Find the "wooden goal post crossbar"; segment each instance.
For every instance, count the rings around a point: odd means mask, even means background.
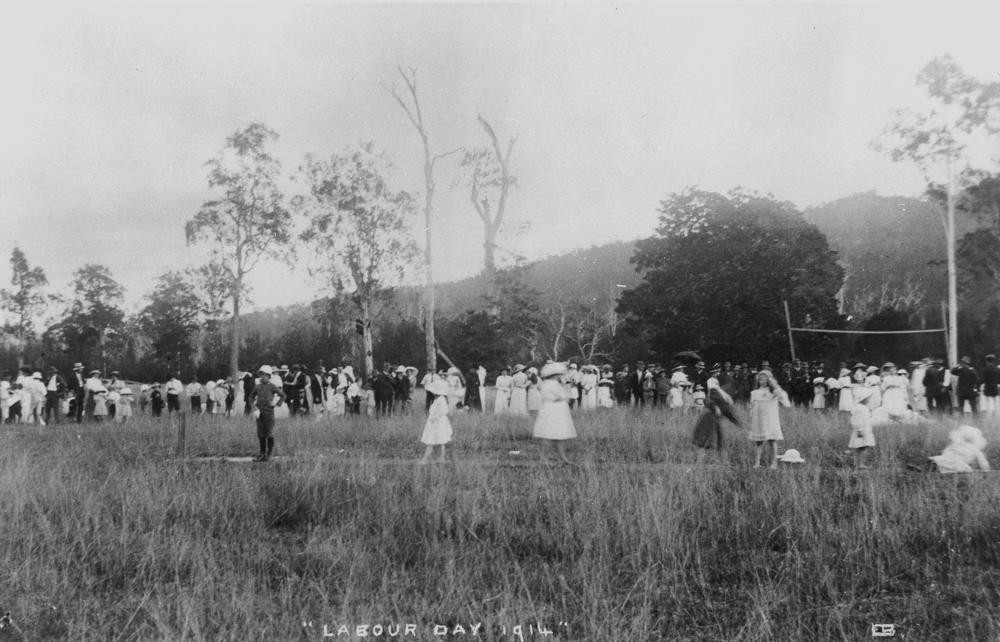
[[[944,334],[946,345],[948,344],[948,332],[947,328],[939,328],[912,330],[847,330],[792,327],[789,307],[787,301],[783,301],[790,350],[792,359],[796,359],[793,337],[793,332],[825,333],[830,334],[858,334],[881,335],[898,335],[928,333],[935,333],[939,332]],[[942,317],[944,318],[944,306],[942,303]]]
[[[843,334],[914,334],[919,333],[946,332],[944,328],[925,329],[915,330],[882,331],[866,330],[838,330],[830,329],[798,328],[792,327],[788,329],[794,332],[830,333]]]

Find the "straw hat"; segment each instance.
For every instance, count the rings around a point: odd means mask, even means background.
[[[544,379],[549,377],[567,374],[568,369],[565,363],[557,362],[553,363],[548,363],[543,366],[540,372],[540,377]]]
[[[258,373],[260,374],[264,374],[270,376],[274,373],[270,365],[263,365],[259,368]]]
[[[451,375],[460,376],[461,374],[460,370],[456,367],[453,366],[448,368],[447,373],[449,375]]]
[[[517,373],[523,371],[526,367],[522,364],[517,364],[513,366],[512,372],[516,374]]]
[[[787,463],[805,463],[805,461],[802,457],[798,450],[794,449],[787,449],[778,459],[781,461]]]

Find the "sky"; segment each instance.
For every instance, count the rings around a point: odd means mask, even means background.
[[[420,139],[388,89],[401,84],[397,66],[417,70],[418,89],[434,154],[488,143],[475,117],[487,118],[503,141],[516,137],[510,166],[518,181],[508,206],[508,229],[500,242],[503,252],[534,259],[594,245],[649,236],[656,226],[658,202],[690,185],[722,192],[741,185],[807,208],[861,191],[915,196],[924,190],[921,175],[913,165],[895,163],[869,146],[899,107],[926,104],[914,77],[931,58],[949,52],[966,72],[986,81],[1000,81],[1000,50],[995,3],[742,3],[680,4],[301,4],[5,4],[0,10],[0,74],[4,89],[0,110],[0,282],[11,278],[7,258],[15,244],[46,271],[53,290],[66,294],[74,271],[87,263],[105,264],[125,287],[127,308],[140,306],[160,273],[206,262],[207,248],[185,244],[184,225],[215,192],[208,188],[206,161],[220,154],[227,136],[253,122],[263,122],[281,136],[271,149],[291,177],[307,155],[328,156],[367,140],[389,153],[396,167],[390,181],[422,198],[423,172]],[[468,277],[482,269],[482,226],[461,183],[456,154],[438,164],[434,262],[439,281]],[[253,309],[308,301],[329,292],[304,269],[264,263],[251,276]],[[301,185],[289,180],[282,184],[290,197],[301,191]]]

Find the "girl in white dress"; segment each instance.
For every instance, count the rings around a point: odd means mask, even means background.
[[[813,379],[813,400],[811,405],[812,409],[819,410],[824,410],[826,407],[827,384],[825,379],[821,376],[820,376]]]
[[[513,384],[513,380],[507,368],[502,368],[496,379],[495,386],[496,391],[494,407],[494,415],[508,414],[509,410],[509,406]]]
[[[509,407],[510,414],[517,416],[528,416],[527,399],[528,376],[524,371],[525,366],[521,364],[514,365],[514,371],[512,377],[512,389]]]
[[[874,401],[874,389],[868,386],[856,384],[852,392],[855,404],[851,414],[851,437],[847,448],[853,450],[855,468],[868,469],[866,462],[867,450],[875,446],[875,441],[872,427],[871,410],[870,404]]]
[[[125,387],[120,390],[115,418],[115,422],[120,423],[126,423],[128,419],[133,415],[132,409],[133,397],[133,393],[130,387]]]
[[[749,438],[755,442],[755,461],[754,468],[760,468],[764,443],[767,442],[771,450],[771,459],[770,468],[774,469],[778,467],[775,441],[783,441],[783,435],[780,424],[779,404],[787,407],[791,405],[787,395],[774,378],[769,371],[761,371],[756,378],[756,388],[751,391],[750,401],[751,409],[751,428]]]
[[[566,464],[571,463],[566,454],[565,447],[566,440],[574,439],[577,435],[568,403],[569,396],[559,378],[568,372],[565,363],[551,363],[544,365],[540,373],[542,380],[540,385],[541,407],[534,424],[533,437],[548,440],[553,443],[561,461]],[[542,459],[547,462],[547,457],[543,450]]]
[[[426,445],[425,452],[419,463],[423,465],[428,463],[430,459],[435,445],[440,445],[440,462],[446,462],[446,454],[445,447],[451,440],[453,432],[448,416],[450,407],[448,401],[449,387],[446,381],[438,379],[429,383],[425,388],[426,392],[435,395],[434,401],[432,402],[420,441]]]
[[[685,405],[685,389],[691,385],[683,369],[682,365],[674,366],[670,381],[669,404],[670,409],[683,410]]]

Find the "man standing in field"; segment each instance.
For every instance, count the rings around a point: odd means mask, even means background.
[[[80,362],[76,362],[73,367],[73,374],[68,383],[68,390],[74,400],[74,404],[72,414],[78,424],[82,422],[85,395],[85,379],[83,376],[84,365]]]
[[[270,366],[262,365],[258,371],[259,378],[253,393],[255,397],[257,433],[259,444],[260,454],[254,461],[267,462],[272,456],[274,443],[273,432],[275,420],[274,406],[281,405],[286,396],[282,388],[273,384],[271,380],[273,373]]]
[[[67,388],[66,381],[59,375],[57,369],[53,366],[49,366],[48,379],[46,385],[44,420],[51,423],[58,423],[60,419],[60,401]]]
[[[180,396],[183,391],[183,385],[180,380],[179,373],[170,377],[167,382],[165,387],[167,403],[167,409],[168,415],[172,412],[180,413]]]

